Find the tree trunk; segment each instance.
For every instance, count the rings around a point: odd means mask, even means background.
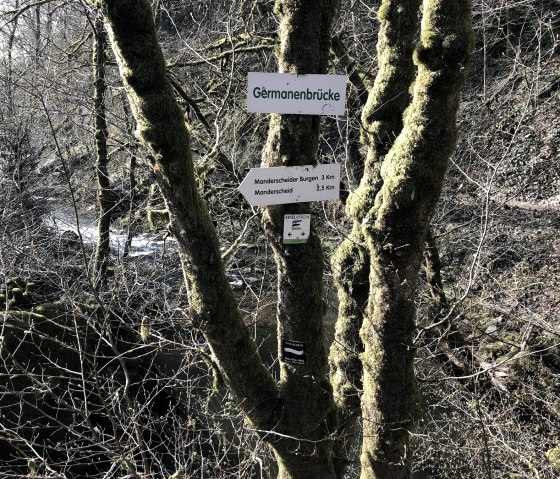
[[[94,260],[94,284],[98,287],[105,281],[109,254],[109,230],[111,221],[110,204],[110,185],[107,166],[108,162],[107,140],[108,134],[106,119],[105,100],[106,85],[105,80],[105,58],[106,36],[101,16],[96,19],[95,25],[93,51],[94,79],[94,119],[96,154],[97,203],[98,215],[98,229],[97,242]]]
[[[413,367],[414,350],[412,342],[415,326],[415,301],[416,285],[427,230],[440,194],[449,158],[454,148],[457,134],[456,119],[460,91],[464,80],[464,70],[473,44],[469,0],[424,0],[420,43],[415,52],[415,59],[418,69],[411,103],[404,116],[403,129],[385,158],[379,172],[380,188],[376,195],[374,206],[364,211],[364,234],[371,257],[370,296],[361,334],[365,349],[363,356],[364,390],[362,401],[364,436],[362,451],[362,479],[396,479],[410,477],[410,432],[414,426],[416,401]]]
[[[272,430],[277,421],[277,412],[280,406],[277,387],[274,380],[260,358],[256,345],[243,322],[221,260],[218,238],[206,206],[197,191],[189,136],[182,113],[175,100],[172,88],[166,79],[164,58],[158,43],[151,8],[146,0],[100,0],[112,44],[137,123],[139,136],[152,151],[152,168],[165,200],[170,216],[171,226],[178,243],[185,281],[189,296],[189,308],[187,312],[194,324],[200,327],[209,343],[214,360],[226,383],[251,421],[259,430]]]
[[[494,388],[494,377],[490,374],[476,374],[484,369],[470,344],[450,317],[451,312],[447,298],[444,291],[441,273],[441,263],[436,242],[430,229],[427,234],[424,255],[424,268],[432,302],[429,317],[431,324],[424,329],[424,335],[427,343],[427,347],[433,357],[449,375],[455,376],[457,381],[471,393],[478,395]],[[499,388],[504,386],[497,381]]]
[[[308,242],[303,244],[282,245],[284,214],[303,214],[311,212],[309,203],[268,206],[264,216],[264,227],[274,251],[278,272],[278,308],[277,315],[279,350],[283,339],[305,342],[306,347],[307,365],[295,365],[280,361],[280,390],[284,401],[282,416],[275,430],[296,440],[283,440],[272,444],[279,463],[281,478],[334,478],[331,454],[332,444],[330,438],[335,429],[336,416],[328,374],[327,357],[324,342],[323,318],[326,307],[323,298],[323,257],[320,239],[313,228]],[[279,0],[276,4],[276,11],[280,18],[280,48],[278,59],[280,73],[321,74],[327,71],[331,26],[337,5],[337,0]],[[317,165],[320,117],[307,115],[271,115],[268,138],[262,161],[264,167],[308,165]]]
[[[6,51],[7,63],[6,72],[7,76],[6,83],[6,96],[8,104],[8,115],[11,117],[14,113],[13,83],[13,79],[12,78],[14,73],[13,68],[13,57],[14,45],[18,24],[18,16],[12,22],[11,28],[8,33],[8,37],[6,45]],[[19,0],[15,0],[14,7],[16,11],[19,7]]]
[[[136,202],[137,190],[136,170],[137,160],[137,145],[132,143],[129,147],[129,178],[129,201],[127,229],[127,235],[123,252],[123,259],[129,255],[136,228],[136,219],[135,214],[137,206]],[[131,113],[128,106],[126,98],[122,97],[123,109],[125,116],[125,121],[127,133],[133,136],[133,122]]]
[[[253,424],[273,447],[279,462],[280,477],[296,479],[333,478],[329,434],[335,430],[332,397],[326,375],[326,360],[322,338],[322,317],[324,306],[321,295],[322,259],[319,241],[315,233],[304,251],[310,254],[308,259],[296,245],[286,249],[276,241],[277,257],[280,264],[279,286],[287,295],[279,306],[282,335],[307,342],[308,366],[297,367],[283,364],[279,388],[259,357],[256,346],[242,320],[222,264],[217,236],[207,209],[197,192],[189,138],[182,113],[175,101],[171,87],[165,77],[165,64],[156,37],[152,15],[148,3],[140,0],[109,0],[101,2],[120,70],[125,82],[142,139],[153,151],[153,170],[169,210],[172,228],[178,242],[190,303],[189,314],[208,340],[214,360],[226,383]],[[301,161],[315,162],[319,118],[290,116],[285,123],[277,116],[272,119],[270,138],[264,158],[271,165],[275,160],[270,148],[278,146],[288,158],[286,165]],[[305,5],[303,19],[318,19],[307,24],[283,22],[282,32],[286,39],[295,31],[306,34],[310,45],[321,44],[328,50],[328,31],[332,10],[326,1],[319,10],[314,2],[279,3],[280,14],[288,18],[301,14],[301,3]],[[273,209],[267,214],[266,227],[270,233],[280,231],[281,211]],[[283,48],[306,59],[300,48],[286,40]],[[317,63],[315,72],[325,71],[326,52]],[[286,50],[280,58],[290,58]]]
[[[137,160],[135,151],[130,151],[129,168],[129,206],[127,230],[127,235],[123,252],[123,257],[127,257],[130,251],[134,235],[134,231],[136,227],[135,212],[137,207],[136,202],[136,188],[137,182],[135,173]]]
[[[352,232],[337,250],[332,260],[334,277],[338,288],[339,312],[334,341],[330,353],[331,372],[336,401],[340,416],[340,428],[335,450],[335,465],[338,478],[343,477],[360,410],[360,393],[362,389],[362,367],[361,358],[364,348],[359,332],[362,325],[370,292],[369,276],[370,272],[370,253],[367,247],[362,228],[367,211],[374,207],[376,196],[382,184],[380,169],[383,160],[402,128],[402,115],[410,101],[409,88],[414,78],[415,71],[412,56],[419,0],[410,0],[399,2],[384,0],[379,11],[380,30],[377,48],[379,72],[366,100],[362,92],[361,97],[365,103],[362,116],[363,131],[361,140],[369,147],[363,177],[357,190],[350,195],[347,204],[347,213],[354,221]],[[368,87],[360,75],[349,76],[360,93]],[[361,71],[353,62],[348,64],[351,69]],[[343,56],[342,45],[338,44],[338,55]]]

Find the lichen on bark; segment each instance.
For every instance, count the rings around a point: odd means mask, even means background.
[[[328,374],[327,359],[324,343],[323,319],[325,308],[323,297],[323,255],[320,239],[313,227],[307,244],[284,245],[281,240],[285,214],[310,213],[309,203],[296,204],[268,206],[263,217],[263,225],[274,252],[278,274],[278,305],[277,314],[279,350],[283,338],[304,342],[306,346],[307,365],[294,365],[280,361],[280,388],[284,410],[274,431],[294,438],[279,440],[272,445],[280,466],[279,478],[334,478],[331,454],[332,438],[336,428],[336,416]],[[317,74],[326,73],[330,44],[331,26],[337,6],[337,0],[276,0],[276,12],[280,19],[278,61],[280,73]],[[262,163],[264,167],[310,165],[317,165],[320,117],[307,115],[271,115],[267,143],[263,152]],[[291,453],[297,449],[299,454]]]
[[[465,68],[472,48],[472,32],[469,0],[424,0],[420,42],[414,56],[418,69],[412,100],[405,113],[402,130],[384,159],[379,172],[382,185],[376,195],[374,204],[364,213],[363,232],[371,256],[370,297],[361,333],[365,348],[362,356],[364,392],[362,402],[364,437],[362,452],[362,479],[395,479],[408,477],[410,473],[410,432],[414,425],[416,405],[413,368],[414,348],[412,342],[415,325],[415,292],[424,244],[431,218],[440,194],[449,158],[454,148],[457,136],[456,117]]]
[[[333,270],[338,289],[339,305],[339,315],[336,327],[335,338],[329,357],[333,387],[341,423],[335,451],[335,465],[338,477],[342,477],[348,460],[349,448],[355,432],[355,427],[360,408],[360,395],[362,388],[362,370],[361,357],[364,346],[359,335],[370,293],[369,275],[371,258],[363,232],[363,224],[368,212],[374,207],[377,194],[382,186],[381,167],[384,158],[402,128],[402,115],[410,100],[410,87],[413,82],[415,71],[412,56],[419,0],[410,0],[399,2],[392,0],[384,0],[378,14],[380,25],[377,48],[378,54],[378,72],[362,111],[362,141],[368,148],[363,177],[358,188],[349,197],[346,208],[347,215],[354,220],[352,232],[337,250],[332,260]]]

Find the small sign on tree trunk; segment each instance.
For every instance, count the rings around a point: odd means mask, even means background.
[[[317,74],[299,75],[284,73],[272,73],[250,72],[248,76],[248,112],[257,113],[269,113],[315,115],[344,115],[345,110],[347,75],[321,75]]]
[[[298,341],[282,338],[282,360],[287,363],[299,365],[306,365],[307,363],[305,348],[306,346],[305,342]]]
[[[288,214],[283,217],[284,219],[283,244],[290,244],[305,243],[308,241],[310,233],[310,224],[311,214]]]

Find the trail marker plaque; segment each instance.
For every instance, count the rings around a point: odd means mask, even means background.
[[[305,342],[298,341],[282,338],[282,360],[287,363],[299,365],[306,365],[307,363],[306,354],[305,350],[306,346]]]
[[[284,216],[283,244],[292,244],[305,243],[308,241],[310,233],[310,228],[311,214],[288,214]]]
[[[347,75],[320,75],[316,74],[304,75],[299,75],[284,73],[272,73],[250,72],[248,76],[248,112],[259,113],[299,114],[308,115],[344,115],[345,110]]]

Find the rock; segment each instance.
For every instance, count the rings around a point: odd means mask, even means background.
[[[142,405],[143,414],[162,424],[167,420],[165,414],[171,409],[180,416],[182,407],[169,388],[160,388],[160,368],[164,367],[158,348],[151,344],[139,344],[137,333],[131,328],[123,327],[118,320],[108,324],[97,314],[97,309],[88,305],[59,301],[35,306],[32,310],[18,309],[0,313],[0,320],[4,324],[0,347],[0,375],[11,378],[0,396],[0,410],[4,424],[13,424],[19,436],[30,442],[43,457],[54,463],[67,461],[68,456],[64,448],[52,448],[52,444],[70,445],[80,452],[73,455],[73,461],[67,469],[68,477],[98,477],[99,471],[109,470],[112,458],[96,450],[94,436],[89,446],[87,440],[80,442],[84,434],[80,421],[85,420],[84,391],[77,387],[72,372],[76,367],[81,368],[88,393],[87,400],[90,407],[101,403],[99,392],[106,394],[122,391],[126,380],[117,357],[124,359],[128,368],[131,396]],[[12,460],[14,469],[22,473],[16,477],[25,477],[31,468],[5,435],[0,435],[0,465]],[[101,435],[113,433],[112,425],[101,408],[93,407],[86,419]],[[100,334],[102,327],[111,327],[115,349]],[[15,288],[15,298],[24,298],[23,288]],[[102,390],[95,388],[97,379],[103,386]],[[52,418],[56,418],[57,425],[53,427]]]
[[[78,234],[70,230],[66,230],[61,234],[60,239],[60,245],[71,249],[75,249],[79,248],[80,244],[80,239]]]
[[[502,319],[501,317],[493,320],[491,322],[485,330],[485,334],[491,335],[493,336],[497,336],[499,331],[500,325],[501,321],[502,323]]]
[[[8,277],[6,281],[6,285],[10,288],[18,287],[21,288],[25,288],[25,281],[20,277],[18,276],[14,276],[16,277]]]

